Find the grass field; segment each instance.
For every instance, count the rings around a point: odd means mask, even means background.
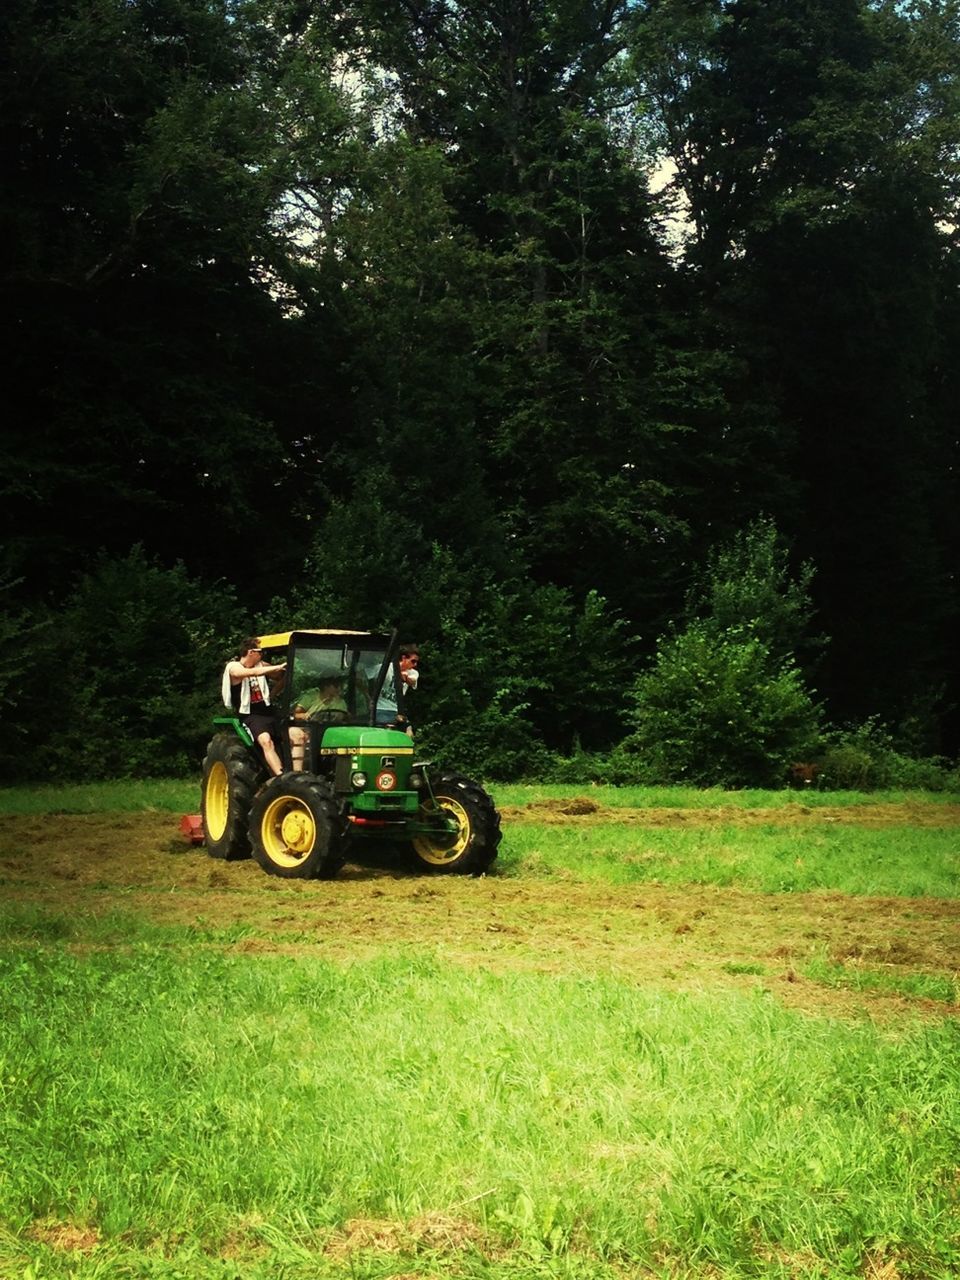
[[[435,1276],[591,1280],[744,1277],[945,1280],[960,1274],[960,805],[957,797],[698,793],[502,788],[505,842],[496,874],[477,881],[424,877],[366,859],[332,883],[274,881],[251,863],[217,863],[179,839],[175,815],[196,808],[195,786],[172,784],[0,793],[0,1262],[3,1279],[365,1280]]]

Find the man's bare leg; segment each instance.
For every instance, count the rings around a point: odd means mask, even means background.
[[[277,776],[282,773],[282,764],[274,746],[272,738],[268,731],[260,734],[257,741],[260,746],[267,764],[274,775]]]

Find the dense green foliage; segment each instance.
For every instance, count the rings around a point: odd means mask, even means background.
[[[540,0],[499,4],[349,0],[335,6],[274,0],[10,0],[0,17],[0,130],[8,176],[1,189],[0,331],[13,414],[1,490],[0,635],[26,662],[0,676],[0,701],[9,724],[0,753],[8,777],[175,773],[197,757],[216,697],[218,668],[241,633],[290,625],[399,626],[424,647],[418,722],[424,743],[492,776],[537,775],[621,755],[609,775],[771,783],[798,752],[840,755],[837,735],[876,725],[870,748],[935,771],[960,749],[960,615],[957,402],[960,4],[955,0]],[[755,576],[727,572],[754,555]],[[817,744],[817,724],[845,726]]]
[[[635,729],[621,745],[621,754],[636,756],[635,772],[653,783],[686,782],[707,786],[773,785],[786,778],[791,761],[808,760],[818,749],[818,710],[794,661],[811,609],[806,589],[811,573],[805,569],[803,582],[789,581],[785,556],[771,522],[760,520],[711,556],[702,580],[691,592],[687,610],[693,615],[685,630],[662,641],[651,669],[640,676],[633,691]]]
[[[705,786],[770,785],[785,777],[790,760],[806,759],[815,740],[815,711],[795,666],[772,663],[770,652],[756,637],[732,630],[715,633],[701,623],[693,623],[684,633],[668,639],[659,650],[654,666],[638,680],[635,693],[637,728],[623,749],[637,754],[649,781],[663,783],[680,780]]]

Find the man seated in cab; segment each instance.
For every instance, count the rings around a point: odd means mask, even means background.
[[[343,679],[338,676],[329,676],[316,687],[301,691],[293,708],[293,715],[296,720],[307,720],[320,718],[325,713],[341,713],[329,719],[340,718],[349,710],[343,694]],[[295,725],[290,727],[291,758],[293,771],[303,771],[307,732]]]

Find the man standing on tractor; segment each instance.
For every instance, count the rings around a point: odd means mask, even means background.
[[[284,672],[286,664],[272,665],[262,663],[259,638],[251,637],[241,643],[238,659],[228,661],[224,669],[222,681],[222,697],[225,706],[233,711],[245,725],[260,748],[268,767],[275,776],[282,772],[282,764],[275,746],[276,720],[270,701],[270,687],[266,678]]]
[[[399,665],[402,681],[411,689],[416,689],[419,681],[419,650],[417,645],[413,644],[402,645],[398,651]]]
[[[411,644],[401,645],[398,651],[400,676],[403,686],[402,692],[413,691],[418,687],[419,677],[419,650],[417,644]],[[399,725],[412,740],[414,736],[413,727],[409,720],[409,716],[405,714],[402,718],[403,723]]]

